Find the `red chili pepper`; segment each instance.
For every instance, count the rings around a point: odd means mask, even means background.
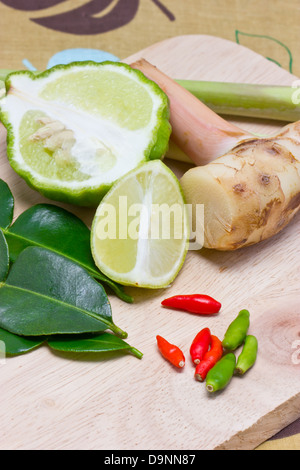
[[[222,304],[211,297],[207,295],[194,294],[192,295],[179,295],[171,297],[162,301],[161,303],[163,306],[183,310],[192,313],[207,315],[214,314],[219,312],[221,308]]]
[[[209,328],[205,328],[199,332],[194,339],[191,345],[190,349],[190,353],[192,360],[194,364],[199,364],[199,363],[207,352],[211,343],[211,335],[210,330]]]
[[[185,357],[181,349],[174,345],[169,343],[167,340],[162,337],[158,335],[156,337],[159,350],[165,359],[166,359],[170,362],[175,366],[179,368],[180,368],[184,367],[185,363]]]
[[[209,351],[205,354],[202,361],[196,366],[195,373],[195,378],[203,383],[210,369],[221,359],[223,354],[223,350],[222,343],[216,336],[212,335],[211,338],[211,347]]]

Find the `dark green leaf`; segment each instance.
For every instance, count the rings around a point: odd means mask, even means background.
[[[11,225],[13,219],[14,205],[14,199],[10,190],[8,186],[4,181],[0,179],[0,228],[5,229]]]
[[[0,327],[16,334],[28,336],[98,332],[110,329],[124,338],[128,335],[113,323],[110,303],[102,286],[92,278],[88,272],[76,263],[49,250],[38,247],[27,247],[19,256],[10,271],[4,286],[0,288]]]
[[[4,342],[5,348],[5,354],[10,355],[16,355],[23,354],[27,352],[31,351],[39,346],[44,342],[45,342],[45,338],[41,337],[25,337],[16,335],[5,330],[0,327],[0,341]]]
[[[74,335],[70,335],[61,337],[54,337],[49,339],[48,342],[49,346],[53,349],[66,352],[96,352],[127,351],[141,359],[143,355],[141,352],[131,346],[120,338],[109,333],[102,333],[98,335],[79,335],[79,337],[74,337]]]
[[[125,293],[123,287],[111,280],[99,271],[95,264],[91,253],[90,242],[90,231],[86,225],[77,217],[73,214],[57,206],[48,204],[40,204],[30,208],[20,215],[16,221],[5,233],[9,245],[11,262],[14,262],[22,250],[29,246],[40,246],[51,250],[59,254],[63,255],[76,262],[89,271],[92,276],[107,285],[123,300],[127,302],[132,302],[132,298]]]
[[[8,246],[5,238],[1,229],[0,230],[0,282],[4,282],[6,278],[8,273],[9,267],[9,257]]]

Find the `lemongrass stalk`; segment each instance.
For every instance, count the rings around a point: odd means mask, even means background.
[[[175,81],[189,91],[215,112],[219,114],[286,121],[292,122],[300,120],[300,89],[295,86],[276,86],[252,84],[246,84],[200,81],[180,80]]]
[[[143,59],[131,65],[134,68],[139,70],[150,79],[158,84],[163,91],[167,94],[170,102],[170,121],[172,128],[172,134],[171,138],[175,145],[197,165],[202,165],[206,164],[229,151],[242,140],[253,137],[251,134],[228,122],[211,110],[191,93],[148,62]]]

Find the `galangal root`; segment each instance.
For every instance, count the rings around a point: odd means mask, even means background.
[[[185,173],[180,181],[187,203],[193,205],[204,204],[204,228],[196,219],[192,221],[200,240],[204,229],[204,247],[220,250],[233,250],[265,240],[282,230],[291,220],[300,208],[300,121],[287,125],[277,135],[266,138],[260,138],[244,131],[227,122],[208,108],[190,93],[146,61],[142,60],[132,65],[158,84],[165,92],[169,98],[173,141],[197,166],[192,168]],[[192,210],[194,218],[196,211]]]

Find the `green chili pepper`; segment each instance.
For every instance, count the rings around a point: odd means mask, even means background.
[[[236,371],[238,374],[242,375],[253,366],[257,358],[258,344],[257,338],[251,335],[248,335],[245,340],[244,346],[242,351],[238,359],[235,372]]]
[[[239,347],[244,341],[248,331],[250,323],[250,314],[248,310],[242,310],[237,317],[229,326],[225,334],[222,344],[224,348],[230,351],[233,351]]]
[[[228,353],[219,361],[216,364],[208,373],[206,379],[206,389],[210,392],[215,392],[219,390],[223,389],[228,385],[231,380],[233,376],[236,365],[236,359],[234,353]]]

